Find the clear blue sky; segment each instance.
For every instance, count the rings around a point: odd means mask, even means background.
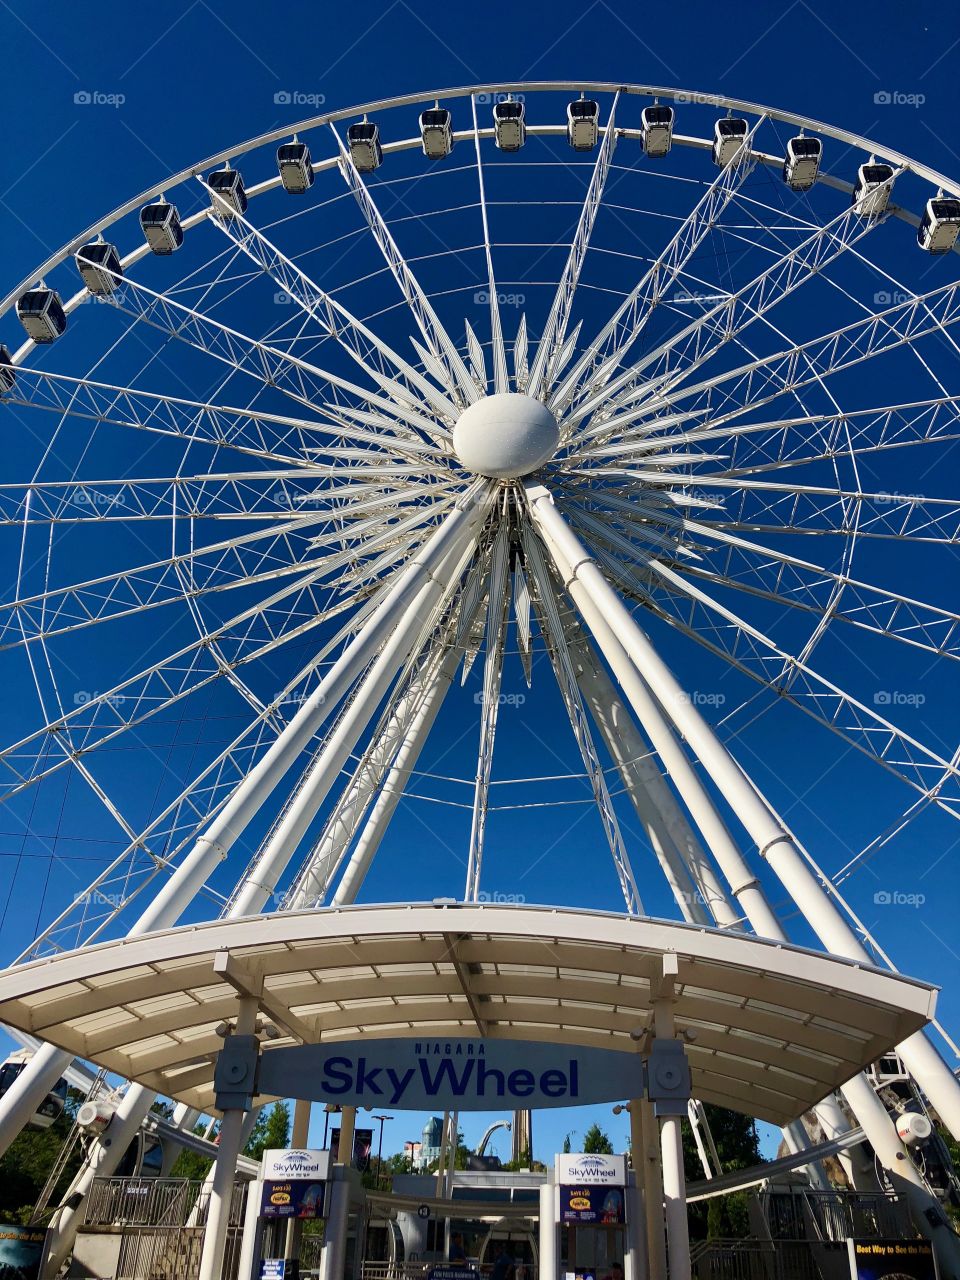
[[[309,107],[278,105],[278,94],[320,95],[330,109],[381,96],[489,80],[578,78],[659,83],[720,92],[790,109],[877,138],[948,173],[960,170],[955,72],[960,58],[960,12],[948,5],[934,12],[904,3],[791,5],[704,4],[616,7],[605,2],[470,6],[394,4],[328,5],[206,2],[134,9],[111,0],[90,7],[53,0],[42,6],[0,2],[4,70],[0,92],[5,135],[0,173],[0,221],[4,290],[52,250],[120,201],[209,153],[307,114]],[[949,1029],[960,1031],[955,920],[960,886],[954,824],[943,819],[914,830],[849,885],[851,899],[903,970],[956,987],[944,993],[940,1010]],[[742,756],[816,855],[831,869],[873,832],[872,813],[886,801],[887,782],[855,762],[827,771],[838,748],[778,721],[742,747]],[[45,844],[24,842],[17,822],[4,824],[0,836],[0,959],[13,957],[33,934],[52,877]],[[580,836],[560,845],[570,858],[562,886],[542,869],[528,880],[528,900],[559,900],[616,908],[610,885],[579,876]],[[926,708],[904,710],[915,732],[950,754],[956,744],[955,717],[938,680],[928,669]],[[536,1127],[536,1155],[546,1157],[569,1131],[582,1134],[594,1115],[540,1117]],[[563,839],[563,827],[553,817],[524,822],[512,838],[529,850]],[[369,897],[403,898],[408,880],[389,862],[371,881]],[[4,709],[3,742],[24,732],[28,704],[14,690]],[[509,888],[510,840],[492,846],[490,888]],[[410,1115],[387,1125],[385,1150],[418,1136],[424,1117]],[[532,745],[519,720],[504,751],[519,772]],[[923,895],[920,907],[873,906],[878,888]],[[407,816],[400,835],[431,867],[420,820]],[[34,831],[55,829],[56,812],[43,806],[26,816]],[[685,679],[698,680],[697,655],[677,655]],[[464,1120],[467,1141],[475,1143],[487,1120],[479,1117]],[[463,830],[452,823],[442,827],[442,843],[463,841]],[[885,104],[883,93],[921,98],[920,105]],[[667,911],[666,895],[651,887],[649,909]],[[556,705],[540,723],[541,738],[552,738]],[[107,95],[120,105],[76,101],[85,94]],[[626,1127],[610,1114],[608,1128],[622,1142]],[[945,491],[957,492],[955,453]],[[426,875],[418,896],[433,897]],[[509,1154],[502,1133],[493,1148]],[[14,345],[9,327],[0,338]]]

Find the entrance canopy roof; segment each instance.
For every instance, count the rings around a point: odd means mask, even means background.
[[[261,992],[261,1008],[282,1034],[264,1046],[381,1036],[432,1038],[475,1035],[630,1050],[632,1033],[652,1027],[651,984],[661,975],[663,953],[677,954],[675,1021],[687,1037],[695,1096],[780,1124],[788,1122],[931,1019],[935,988],[896,974],[795,947],[706,928],[614,914],[522,906],[438,904],[373,906],[274,914],[179,928],[78,950],[0,972],[0,1020],[191,1105],[211,1110],[213,1062],[222,1042],[215,1028],[237,1011],[238,991]]]

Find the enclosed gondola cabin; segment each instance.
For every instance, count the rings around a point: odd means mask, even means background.
[[[280,145],[277,152],[277,162],[282,185],[285,191],[292,194],[302,194],[312,186],[315,178],[310,151],[306,144],[296,139]]]
[[[524,103],[508,98],[495,104],[493,110],[495,141],[497,147],[503,151],[512,152],[519,151],[525,142],[525,110]]]
[[[801,135],[788,140],[783,169],[783,178],[791,190],[799,192],[809,190],[816,183],[822,157],[822,141],[817,138],[811,138]]]
[[[213,171],[208,175],[207,182],[210,191],[214,211],[222,218],[230,218],[237,214],[241,215],[247,211],[248,202],[241,175],[237,170],[227,167]]]
[[[84,245],[76,255],[76,264],[85,286],[92,295],[104,297],[113,293],[122,279],[122,270],[119,254],[116,246],[102,241],[96,241]]]
[[[852,202],[860,216],[866,219],[876,219],[884,214],[888,205],[892,188],[894,172],[892,165],[870,161],[860,166],[856,183],[852,195]]]
[[[424,155],[431,159],[440,159],[449,155],[453,147],[452,115],[448,109],[436,107],[424,110],[419,117],[419,125]]]
[[[25,292],[17,301],[17,313],[21,323],[30,338],[36,343],[41,345],[50,344],[62,335],[67,326],[67,318],[59,295],[41,284],[38,288]]]
[[[33,1129],[45,1129],[51,1126],[62,1114],[67,1096],[68,1086],[66,1079],[60,1078],[37,1106],[26,1126]],[[27,1066],[33,1056],[31,1050],[23,1049],[12,1052],[0,1067],[0,1099],[4,1096]]]
[[[667,155],[671,149],[675,118],[675,113],[672,107],[654,104],[641,111],[641,133],[643,149],[648,156],[654,158],[661,158]]]
[[[366,120],[349,125],[347,136],[350,154],[356,169],[362,173],[373,172],[382,164],[383,156],[377,124]]]
[[[16,378],[15,369],[8,348],[0,343],[0,396],[12,390],[15,384]]]
[[[568,103],[567,114],[567,134],[570,145],[577,151],[589,151],[596,146],[599,134],[599,105],[596,101],[581,99]]]
[[[925,250],[936,255],[948,253],[954,248],[960,231],[960,199],[939,195],[928,201],[917,232],[918,243]]]
[[[183,231],[176,205],[167,202],[161,198],[158,202],[146,205],[140,212],[140,222],[147,244],[153,253],[160,256],[167,256],[176,251],[183,243]]]
[[[747,121],[741,118],[727,117],[716,121],[712,153],[713,163],[722,168],[731,164],[739,154],[746,138],[748,131]]]

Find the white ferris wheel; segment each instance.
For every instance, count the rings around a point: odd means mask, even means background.
[[[523,823],[525,845],[571,801],[597,814],[586,881],[641,916],[664,890],[686,922],[784,939],[795,914],[829,952],[884,964],[887,958],[838,887],[892,841],[917,828],[949,835],[960,812],[960,763],[945,720],[958,648],[955,560],[960,500],[951,495],[950,451],[957,438],[960,186],[913,160],[837,128],[749,102],[646,85],[533,83],[444,89],[335,111],[232,147],[126,202],[51,257],[0,304],[0,408],[9,453],[0,495],[8,570],[0,632],[15,717],[1,749],[3,798],[19,821],[86,829],[116,849],[91,883],[48,878],[42,926],[18,962],[193,920],[355,903],[380,849],[410,898],[483,899],[489,833]],[[815,760],[840,810],[848,784],[858,824],[857,847],[821,870],[818,825],[788,824],[766,792],[770,776],[807,776]],[[943,1122],[960,1127],[957,1079],[922,1035],[901,1053]],[[540,760],[526,740],[519,764],[508,700],[532,678],[555,691]],[[408,809],[421,812],[422,848],[391,844],[390,829]],[[450,822],[463,824],[457,857],[440,864],[430,849]],[[576,899],[560,849],[543,866],[563,900]],[[37,1084],[63,1070],[63,1054],[43,1049],[30,1069]],[[575,768],[557,766],[560,719],[569,721]],[[502,857],[495,892],[520,892]],[[0,1113],[14,1129],[23,1115],[5,1098]],[[920,688],[938,691],[919,716]],[[498,775],[498,748],[516,769]]]

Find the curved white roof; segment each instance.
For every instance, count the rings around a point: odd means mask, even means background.
[[[676,1026],[696,1034],[688,1047],[696,1096],[782,1125],[930,1020],[935,1004],[935,988],[909,978],[807,950],[713,929],[620,915],[555,908],[440,903],[429,905],[370,906],[275,914],[180,928],[86,948],[0,972],[0,1020],[196,1107],[212,1108],[212,1061],[222,1043],[214,1028],[237,1011],[237,989],[262,990],[261,1008],[287,1034],[264,1047],[371,1036],[487,1036],[628,1049],[631,1031],[651,1025],[650,982],[661,974],[663,952],[678,956]]]

